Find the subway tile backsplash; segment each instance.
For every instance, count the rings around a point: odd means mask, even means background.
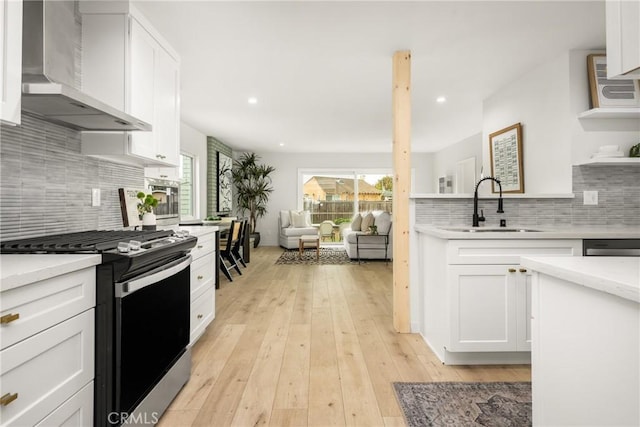
[[[118,187],[144,187],[144,168],[119,164],[83,155],[80,151],[80,132],[43,121],[34,116],[23,114],[21,127],[0,125],[0,239],[5,240],[16,238],[100,229],[119,229],[123,228],[119,202]],[[101,189],[101,207],[91,207],[91,191],[94,187]]]
[[[507,224],[526,226],[565,225],[592,226],[603,225],[617,225],[636,226],[640,225],[640,167],[634,166],[572,166],[574,199],[547,199],[543,198],[523,199],[506,199],[504,203],[505,214],[501,215],[496,214],[497,200],[479,200],[479,209],[485,210],[486,226],[498,226],[501,218],[507,219]],[[438,225],[470,225],[473,211],[473,199],[417,199],[416,204],[416,223]],[[598,205],[583,205],[583,193],[585,191],[598,191]]]

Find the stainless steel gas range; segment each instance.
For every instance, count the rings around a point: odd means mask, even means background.
[[[191,357],[189,348],[190,266],[191,260],[190,249],[195,246],[197,239],[186,234],[169,231],[94,231],[39,237],[0,243],[0,253],[26,254],[39,253],[97,253],[102,255],[102,263],[96,267],[96,332],[95,355],[94,426],[142,425],[155,424],[166,408],[190,377]]]

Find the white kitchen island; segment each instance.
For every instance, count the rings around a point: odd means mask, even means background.
[[[578,425],[601,426],[640,426],[640,257],[523,257],[520,264],[533,271],[532,306],[532,364],[533,424],[543,426]]]

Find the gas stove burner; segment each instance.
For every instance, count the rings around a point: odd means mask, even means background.
[[[46,236],[8,241],[0,243],[0,253],[101,253],[119,248],[120,244],[132,241],[140,242],[140,247],[146,242],[165,239],[174,235],[173,230],[150,231],[146,230],[132,230],[112,231],[102,230],[71,233]]]

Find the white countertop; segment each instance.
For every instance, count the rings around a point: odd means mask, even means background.
[[[640,257],[521,257],[521,265],[538,272],[552,276],[584,286],[621,297],[630,301],[640,302]]]
[[[102,256],[97,254],[4,254],[0,256],[0,291],[4,291],[46,279],[100,264],[102,260]]]
[[[475,229],[468,225],[436,226],[432,225],[417,225],[413,228],[418,232],[445,239],[595,239],[640,238],[640,226],[531,226],[509,225],[506,229],[521,229],[540,230],[533,232],[501,232],[499,227],[475,227],[479,230],[497,230],[495,231],[482,231],[470,232],[462,230]]]
[[[202,236],[213,233],[219,231],[219,227],[214,225],[204,225],[184,226],[180,226],[176,224],[176,225],[162,227],[162,229],[171,229],[176,231],[179,230],[184,230],[189,232],[189,234],[197,237]]]

